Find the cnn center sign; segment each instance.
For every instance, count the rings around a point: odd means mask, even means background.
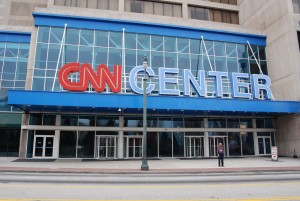
[[[58,79],[63,88],[70,91],[84,91],[88,90],[89,82],[96,92],[102,92],[105,90],[106,84],[112,92],[117,93],[121,92],[122,84],[122,66],[118,65],[114,65],[113,71],[112,73],[105,64],[100,64],[97,69],[97,72],[94,71],[90,64],[85,63],[81,65],[80,63],[69,63],[60,68]],[[266,75],[254,74],[250,75],[246,73],[232,73],[217,71],[209,71],[207,75],[215,80],[215,91],[217,97],[223,97],[222,83],[224,78],[230,79],[231,87],[232,97],[236,98],[255,99],[260,99],[260,93],[262,90],[266,99],[272,99],[272,93],[270,88],[271,84],[270,78]],[[181,84],[175,76],[179,74],[180,70],[176,68],[159,68],[157,76],[151,68],[147,68],[146,73],[150,78],[153,77],[158,76],[158,92],[161,95],[167,95],[180,96],[181,91],[175,87],[169,88],[167,87],[171,85],[183,85],[182,93],[186,96],[190,96],[192,88],[197,93],[199,97],[206,97],[207,85],[205,74],[205,71],[201,70],[198,71],[197,77],[195,77],[189,69],[183,69],[181,73],[183,78]],[[136,79],[139,73],[144,73],[145,69],[141,66],[137,66],[130,71],[129,78],[129,84],[131,89],[138,94],[143,94],[143,88],[139,87]],[[149,95],[156,87],[156,83],[149,83],[145,90]],[[79,81],[75,82],[68,78],[74,73],[79,74]],[[246,80],[250,80],[251,84],[251,93],[247,93],[249,86],[249,82],[243,82]]]

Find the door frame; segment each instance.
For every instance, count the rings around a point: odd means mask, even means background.
[[[271,155],[272,140],[270,136],[259,136],[257,137],[258,147],[258,155],[263,156],[264,155]],[[259,153],[259,140],[260,138],[264,140],[263,141],[264,153],[262,154]],[[267,137],[270,141],[270,153],[268,154],[266,152],[266,139]]]
[[[194,143],[193,148],[194,146],[194,154],[193,158],[197,158],[204,157],[205,146],[204,137],[205,136],[185,136],[184,139],[184,154],[186,158],[192,158],[191,154],[192,152],[192,138],[195,139],[195,138],[199,139],[201,144],[199,145],[203,145],[202,147],[203,151],[202,155],[195,156],[195,140],[193,141]],[[186,148],[187,143],[186,142],[187,138],[189,138],[188,143],[189,141],[189,146],[187,147]],[[188,147],[189,147],[189,152],[187,152]],[[190,154],[188,157],[188,153],[190,153]]]
[[[55,136],[53,135],[34,135],[33,153],[33,158],[54,158],[54,148]],[[43,137],[43,147],[42,156],[35,156],[36,142],[36,138],[39,137]],[[45,156],[46,144],[46,138],[53,138],[52,156]]]
[[[98,159],[109,159],[113,158],[116,159],[117,157],[117,147],[118,149],[117,145],[118,139],[117,141],[118,136],[114,135],[95,135],[95,158]],[[107,153],[108,147],[107,142],[108,144],[108,138],[114,138],[114,156],[112,157],[107,157]],[[100,140],[101,138],[105,138],[106,142],[106,147],[105,145],[106,151],[106,156],[104,157],[99,157],[99,150],[100,144],[99,146]]]
[[[209,136],[208,139],[209,157],[216,157],[218,156],[216,152],[218,150],[216,150],[219,143],[220,142],[216,142],[216,138],[223,138],[224,142],[223,144],[225,151],[225,152],[224,156],[228,156],[228,136]],[[210,140],[213,139],[215,147],[214,150],[214,154],[212,155],[211,156],[210,151],[211,147]]]
[[[125,136],[125,140],[126,148],[125,146],[126,151],[126,155],[125,158],[138,158],[142,158],[143,152],[143,136]],[[138,156],[138,157],[135,155],[135,139],[141,139],[141,157]],[[134,152],[132,157],[129,157],[129,138],[134,138],[134,142],[133,147]]]

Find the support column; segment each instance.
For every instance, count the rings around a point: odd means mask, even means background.
[[[55,131],[54,144],[54,149],[53,158],[59,158],[59,151],[60,135],[60,130],[56,129]],[[62,125],[61,124],[61,115],[56,115],[56,121],[55,125],[58,126]]]
[[[258,141],[257,132],[255,132],[257,131],[253,132],[254,144],[255,156],[258,156],[259,154],[259,148]],[[252,119],[253,128],[256,128],[256,119]]]
[[[206,130],[204,133],[204,155],[205,157],[209,157],[209,142],[208,133]],[[208,128],[208,118],[204,118],[204,128]]]
[[[28,130],[26,129],[22,129],[22,125],[28,125],[29,123],[29,114],[24,114],[22,115],[21,130],[20,137],[19,154],[19,158],[26,158],[27,145],[28,137]]]
[[[120,130],[118,132],[118,147],[117,151],[118,153],[118,157],[119,159],[123,159],[124,157],[124,132],[120,129],[123,128],[124,124],[124,118],[123,116],[119,116],[119,126]]]
[[[188,19],[188,4],[184,2],[182,5],[182,17],[186,19]]]

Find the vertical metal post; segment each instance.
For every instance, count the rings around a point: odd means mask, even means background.
[[[150,169],[149,168],[147,161],[147,112],[146,87],[146,82],[147,78],[146,77],[147,61],[147,57],[145,55],[144,58],[143,65],[144,69],[143,86],[143,142],[142,140],[143,146],[142,145],[143,149],[142,161],[141,170],[142,170],[146,171]]]

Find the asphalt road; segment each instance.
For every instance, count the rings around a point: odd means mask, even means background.
[[[179,174],[86,174],[22,173],[0,173],[0,201],[50,201],[83,200],[87,201],[98,200],[175,200],[191,200],[195,201],[212,200],[226,200],[230,201],[237,200],[246,201],[255,200],[300,200],[300,172],[293,171],[287,172],[256,172],[234,173]]]

